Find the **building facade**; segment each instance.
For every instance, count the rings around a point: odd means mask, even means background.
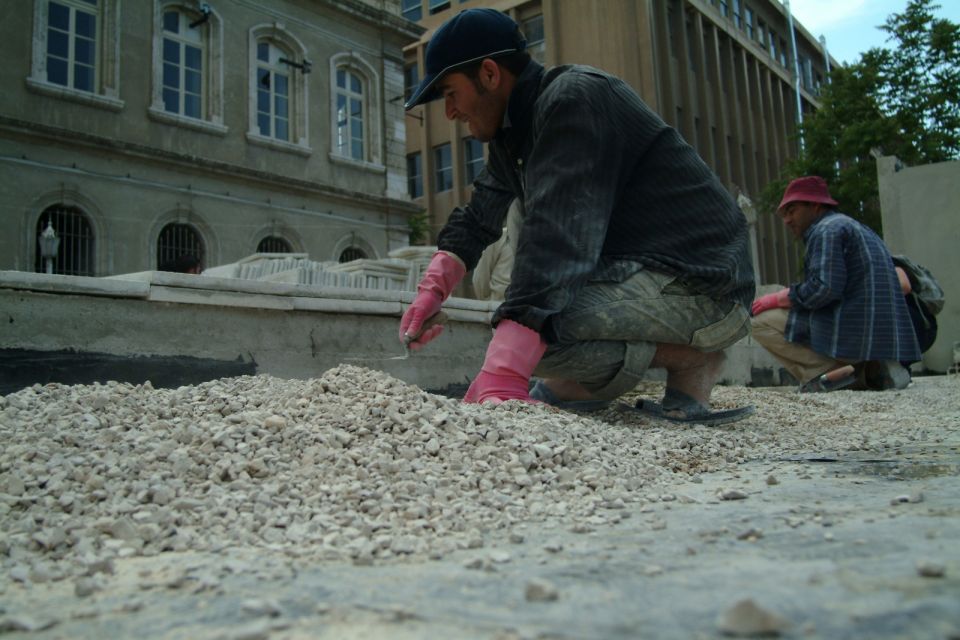
[[[788,10],[778,0],[402,0],[401,14],[427,28],[419,42],[406,48],[405,85],[408,91],[422,77],[426,44],[437,27],[457,12],[474,6],[488,6],[508,13],[522,28],[533,56],[547,66],[570,63],[589,64],[624,78],[665,121],[679,130],[735,195],[753,199],[798,151],[797,124],[803,113],[816,109],[818,92],[827,75],[828,59],[821,44],[789,15]],[[411,109],[407,121],[408,193],[427,210],[433,239],[453,208],[469,201],[473,178],[482,165],[483,150],[462,123],[446,121],[440,101]],[[774,215],[756,215],[755,256],[761,282],[788,282],[797,274],[801,251]],[[740,198],[748,218],[754,217],[747,202]]]
[[[99,276],[153,269],[183,254],[193,255],[205,266],[228,263],[257,252],[306,252],[314,261],[385,257],[389,250],[408,245],[410,217],[422,210],[407,195],[403,93],[403,47],[419,37],[424,29],[400,17],[400,0],[136,0],[19,0],[8,7],[0,27],[0,51],[7,62],[0,71],[6,88],[0,99],[0,269],[39,271],[49,266],[53,273]],[[52,260],[45,260],[37,237],[50,226],[59,240]]]

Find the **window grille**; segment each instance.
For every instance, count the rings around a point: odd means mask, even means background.
[[[256,252],[259,253],[292,253],[292,245],[285,239],[278,236],[269,236],[262,239],[258,244]]]
[[[434,148],[435,182],[435,191],[440,192],[452,189],[453,185],[453,175],[451,151],[451,147],[450,143],[445,143]]]
[[[345,249],[341,254],[339,258],[339,263],[344,263],[359,259],[366,259],[367,257],[366,253],[361,249],[357,247],[352,246]]]
[[[408,192],[411,198],[417,198],[423,196],[422,156],[420,152],[416,152],[407,156]]]
[[[197,258],[203,265],[205,254],[204,245],[200,236],[193,227],[187,224],[173,223],[164,226],[159,235],[157,245],[157,267],[174,261],[182,256],[188,255]]]
[[[53,273],[67,275],[94,276],[94,250],[95,244],[91,225],[86,215],[77,207],[58,204],[47,208],[38,219],[35,238],[39,236],[50,223],[60,241],[53,267]],[[45,264],[38,245],[36,247],[35,272],[45,272]]]
[[[340,155],[357,160],[365,160],[364,134],[365,122],[363,84],[361,77],[350,71],[342,68],[336,71],[337,150]]]
[[[97,84],[97,1],[78,2],[66,0],[49,2],[46,62],[47,82],[89,92],[94,92]]]

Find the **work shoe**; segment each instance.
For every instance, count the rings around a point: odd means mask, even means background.
[[[820,393],[833,391],[845,388],[854,384],[857,379],[855,375],[851,374],[832,381],[827,376],[827,374],[822,374],[799,386],[799,393]]]
[[[867,386],[871,389],[878,390],[903,390],[910,384],[911,378],[910,372],[897,361],[887,361],[868,361],[864,367],[864,375]]]

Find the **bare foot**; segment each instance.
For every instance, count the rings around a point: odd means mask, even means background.
[[[663,368],[667,370],[667,388],[676,390],[692,398],[705,407],[709,407],[710,394],[719,377],[725,355],[723,351],[703,352],[685,345],[665,344],[658,344],[656,353],[650,366],[652,368]]]

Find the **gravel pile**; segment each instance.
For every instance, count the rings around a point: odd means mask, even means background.
[[[928,379],[898,393],[840,393],[803,397],[790,390],[716,389],[715,406],[756,403],[758,413],[747,421],[720,428],[663,424],[614,407],[593,418],[515,402],[486,409],[428,393],[375,370],[342,365],[313,380],[283,380],[266,376],[231,378],[172,390],[116,383],[87,386],[40,385],[0,398],[0,561],[5,575],[25,583],[110,572],[113,559],[178,551],[216,551],[234,547],[262,548],[312,559],[349,559],[360,564],[441,557],[456,549],[482,547],[490,537],[506,538],[517,524],[550,520],[577,533],[619,522],[629,503],[671,500],[670,483],[753,459],[769,459],[806,453],[889,449],[960,429],[957,378]],[[652,384],[637,392],[655,398],[662,389]]]

